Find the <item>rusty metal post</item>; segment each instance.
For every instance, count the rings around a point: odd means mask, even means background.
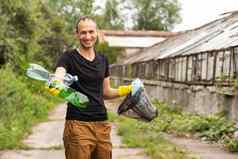
[[[213,69],[213,75],[212,79],[213,79],[212,83],[214,84],[215,82],[216,68],[217,56],[217,52],[213,52],[214,56]]]
[[[187,83],[188,79],[188,57],[190,56],[186,56],[186,75],[185,80]]]
[[[234,74],[234,78],[238,77],[237,76],[237,70],[238,72],[237,67],[236,61],[237,62],[236,60],[235,49],[233,46],[232,50],[233,60],[233,65],[234,71],[233,69]]]

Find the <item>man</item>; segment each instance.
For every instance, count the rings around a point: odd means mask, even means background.
[[[105,56],[96,52],[94,47],[98,37],[97,30],[97,26],[94,20],[89,17],[81,17],[76,26],[76,37],[80,43],[80,47],[76,49],[65,52],[60,58],[58,62],[55,74],[57,80],[62,81],[63,78],[66,72],[72,75],[77,75],[79,80],[71,85],[71,87],[84,94],[89,98],[89,103],[86,108],[79,109],[68,103],[64,133],[63,138],[64,142],[66,159],[111,159],[112,145],[110,139],[111,124],[107,120],[107,112],[104,103],[104,99],[110,99],[126,95],[131,91],[131,86],[121,86],[117,89],[112,89],[110,85],[108,60]],[[55,89],[48,90],[53,94],[58,91]]]

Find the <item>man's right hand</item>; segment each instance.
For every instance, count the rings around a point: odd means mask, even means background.
[[[48,91],[51,95],[56,96],[58,96],[59,92],[60,94],[60,89],[61,88],[57,87],[58,84],[59,86],[61,81],[57,80],[52,80],[54,81],[49,82],[48,86],[47,84],[45,88],[47,92]]]
[[[66,73],[66,72],[65,68],[61,67],[57,67],[54,75],[48,83],[45,88],[47,92],[48,91],[51,95],[55,96],[59,96],[58,95],[63,86],[62,84],[64,77]]]

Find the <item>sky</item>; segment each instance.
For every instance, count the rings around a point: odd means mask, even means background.
[[[182,18],[182,23],[180,24],[175,25],[175,27],[173,31],[179,31],[193,29],[209,22],[218,18],[220,14],[231,11],[238,10],[238,0],[178,0],[181,4],[181,8],[180,14]]]
[[[186,30],[193,29],[209,22],[218,18],[220,14],[231,11],[238,10],[238,0],[178,0],[181,5],[181,9],[180,14],[182,18],[182,22],[179,24],[175,25],[175,27],[172,31],[181,31]],[[130,27],[132,25],[130,19],[130,13],[126,12],[128,13],[124,13],[124,18],[127,18],[126,23],[125,25]],[[104,0],[96,0],[96,4],[102,5],[106,1]]]

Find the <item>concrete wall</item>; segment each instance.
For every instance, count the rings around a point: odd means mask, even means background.
[[[223,112],[227,113],[230,118],[234,120],[238,120],[238,92],[235,88],[231,87],[207,86],[197,85],[190,85],[175,83],[160,81],[147,80],[143,80],[145,85],[146,90],[149,96],[153,99],[157,99],[164,102],[168,103],[172,106],[176,106],[182,107],[183,110],[197,114],[206,115]],[[117,86],[122,85],[120,84],[130,83],[131,79],[129,78],[124,78],[112,77],[112,79]]]

